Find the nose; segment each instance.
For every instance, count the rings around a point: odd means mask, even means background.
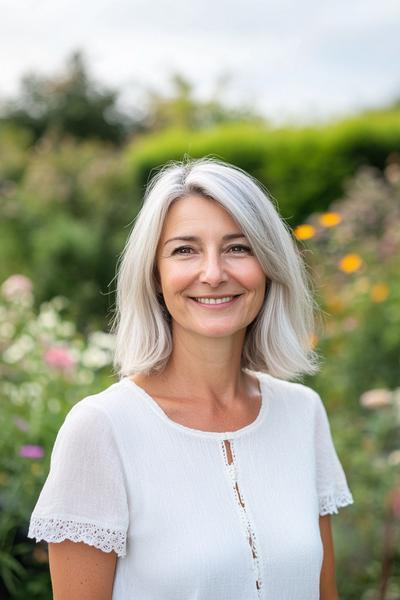
[[[201,271],[199,279],[200,279],[201,283],[207,283],[212,286],[218,286],[222,282],[227,281],[227,275],[225,271],[224,263],[223,259],[218,252],[211,252],[205,255],[201,265]]]

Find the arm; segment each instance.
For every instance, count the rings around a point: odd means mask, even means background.
[[[319,516],[319,522],[321,538],[323,545],[323,560],[320,577],[320,600],[339,600],[336,584],[334,557],[334,548],[331,527],[330,515]]]
[[[111,600],[117,554],[113,552],[104,552],[85,543],[66,540],[59,543],[48,543],[49,562],[53,593],[53,600],[101,600]]]

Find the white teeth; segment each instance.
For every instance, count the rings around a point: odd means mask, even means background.
[[[201,303],[208,304],[218,304],[225,303],[230,301],[235,297],[233,296],[228,296],[230,297],[218,298],[219,299],[213,298],[195,298],[196,301]]]

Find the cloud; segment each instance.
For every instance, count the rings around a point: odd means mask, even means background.
[[[171,71],[180,71],[195,83],[201,95],[208,94],[221,73],[230,73],[232,77],[228,95],[232,102],[249,99],[259,109],[277,119],[285,115],[322,116],[386,101],[400,91],[400,79],[396,65],[399,48],[400,3],[389,0],[357,0],[351,4],[342,0],[324,4],[313,0],[296,1],[292,0],[235,0],[206,0],[191,2],[176,0],[155,3],[143,0],[67,0],[27,0],[18,2],[3,0],[0,58],[2,62],[3,93],[14,91],[22,74],[28,70],[47,73],[59,70],[69,53],[78,48],[85,50],[97,78],[123,89],[126,98],[145,83],[165,90]]]

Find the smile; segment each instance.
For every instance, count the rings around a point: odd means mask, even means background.
[[[224,308],[232,305],[239,299],[241,295],[235,296],[228,296],[221,298],[189,298],[198,305],[207,308],[216,309],[220,308]]]

